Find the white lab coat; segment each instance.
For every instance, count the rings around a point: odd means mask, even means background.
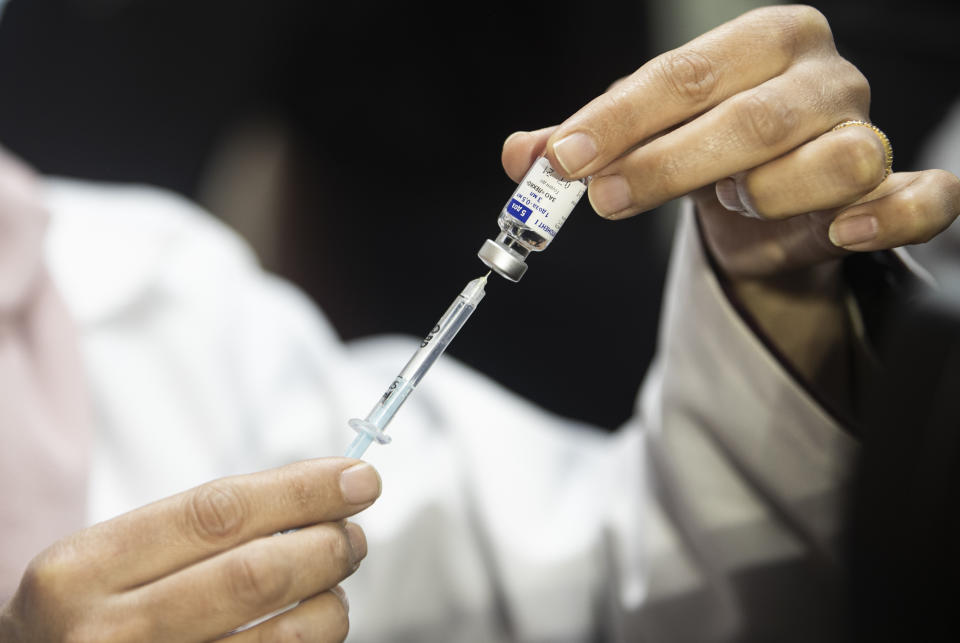
[[[694,222],[688,212],[678,234],[665,302],[658,356],[641,394],[635,417],[613,436],[545,412],[450,358],[439,361],[390,427],[394,443],[367,452],[384,479],[382,499],[358,518],[367,533],[370,555],[345,586],[351,602],[351,641],[461,642],[627,640],[677,641],[794,640],[758,638],[769,625],[763,617],[796,611],[819,621],[820,601],[792,578],[830,574],[842,492],[856,445],[792,378],[746,326],[724,296],[703,256]],[[413,339],[388,336],[344,345],[321,314],[295,288],[263,272],[239,237],[183,199],[157,190],[48,180],[45,191],[53,215],[48,246],[48,264],[78,324],[97,417],[88,514],[91,523],[223,475],[266,468],[309,457],[340,454],[353,435],[344,422],[365,412],[416,346]],[[796,640],[818,640],[800,626]]]

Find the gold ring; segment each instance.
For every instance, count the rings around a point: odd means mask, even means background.
[[[835,131],[846,127],[855,125],[866,127],[875,133],[883,145],[885,157],[885,168],[884,179],[892,173],[893,153],[892,146],[888,138],[883,131],[871,123],[863,120],[847,120],[833,127],[831,131]]]

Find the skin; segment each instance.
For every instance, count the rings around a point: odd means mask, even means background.
[[[227,641],[293,640],[326,642],[343,641],[348,631],[347,602],[337,584],[355,571],[366,554],[366,540],[360,527],[343,519],[369,507],[380,492],[380,478],[370,465],[350,458],[328,458],[301,462],[270,471],[220,479],[75,533],[44,551],[32,561],[15,595],[0,613],[0,639],[5,642],[90,641],[160,641],[183,642],[216,640],[254,619],[299,601],[295,608],[254,627],[225,637]],[[295,533],[273,535],[297,527]]]
[[[558,126],[513,134],[505,141],[502,159],[506,172],[518,182],[534,159],[542,153],[569,178],[593,177],[587,194],[598,215],[614,220],[629,217],[686,194],[693,198],[708,246],[744,308],[806,379],[843,403],[849,325],[841,303],[844,291],[838,261],[848,253],[878,250],[927,241],[950,225],[960,212],[960,179],[942,169],[886,175],[884,148],[878,136],[867,127],[849,126],[833,132],[833,127],[847,120],[869,120],[869,85],[861,73],[837,53],[826,18],[809,6],[777,6],[754,10],[644,64]]]

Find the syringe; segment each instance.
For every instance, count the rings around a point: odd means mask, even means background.
[[[348,423],[358,434],[346,451],[345,456],[359,459],[374,440],[384,445],[392,439],[383,432],[401,406],[463,326],[485,294],[484,290],[489,272],[482,277],[469,282],[422,342],[420,346],[365,419],[353,418]]]

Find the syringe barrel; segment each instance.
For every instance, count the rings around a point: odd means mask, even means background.
[[[473,312],[474,307],[467,304],[459,297],[421,343],[420,348],[411,358],[401,371],[400,376],[411,382],[413,386],[417,386],[437,358],[443,353],[455,334]]]
[[[471,315],[485,294],[484,288],[486,277],[470,281],[423,340],[419,348],[404,367],[399,376],[417,386],[425,374],[444,351]]]
[[[360,457],[373,439],[384,441],[390,439],[382,433],[396,413],[466,322],[485,293],[486,276],[468,283],[423,341],[418,349],[371,410],[365,420],[351,419],[351,426],[361,433],[347,451],[349,457]]]

